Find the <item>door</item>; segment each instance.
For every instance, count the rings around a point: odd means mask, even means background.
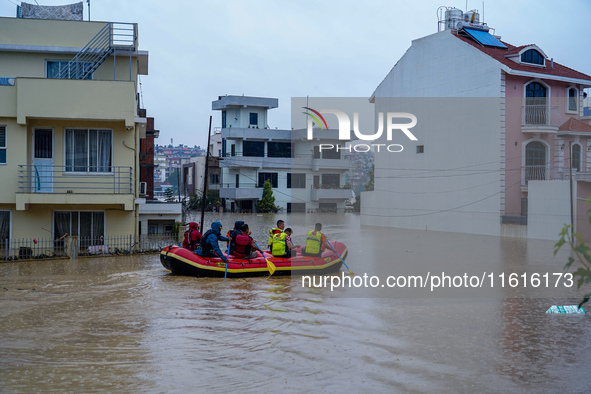
[[[53,129],[35,129],[34,134],[33,149],[34,153],[33,157],[32,180],[32,190],[36,193],[53,193],[53,170],[54,166],[53,151]]]

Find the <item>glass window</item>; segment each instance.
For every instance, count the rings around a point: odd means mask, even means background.
[[[0,126],[0,164],[6,164],[7,162],[7,156],[6,135],[6,126]]]
[[[525,181],[534,180],[545,180],[546,178],[545,172],[546,168],[546,148],[540,141],[532,141],[526,145],[525,172]]]
[[[92,67],[92,63],[88,62],[79,62],[69,67],[68,66],[69,61],[55,61],[49,60],[46,62],[47,66],[47,78],[56,79],[56,78],[73,79],[93,79],[93,73],[90,71]],[[84,75],[86,75],[84,78],[79,78]]]
[[[224,128],[226,128],[226,111],[222,111],[222,123],[221,127]]]
[[[576,111],[577,109],[577,90],[571,87],[568,91],[568,110],[571,111]]]
[[[263,187],[264,184],[266,180],[270,181],[273,188],[277,188],[278,186],[278,173],[270,173],[262,172],[258,174],[258,187]]]
[[[578,144],[573,144],[571,148],[572,149],[571,160],[571,165],[573,170],[579,172],[577,171],[581,171],[581,146]]]
[[[216,185],[220,183],[220,174],[210,174],[209,177],[209,181],[210,185]]]
[[[83,172],[112,172],[112,130],[66,129],[66,141],[65,145],[66,163],[66,171]]]
[[[322,188],[326,189],[337,188],[340,186],[340,175],[338,174],[322,174]]]
[[[268,157],[289,158],[291,157],[291,142],[277,142],[269,141],[268,144]]]
[[[544,56],[538,51],[534,49],[530,49],[522,53],[521,57],[521,61],[527,63],[542,65],[544,65]]]
[[[293,174],[288,172],[287,177],[287,188],[305,188],[306,186],[306,175],[303,173],[297,173]]]
[[[538,82],[532,82],[526,86],[526,95],[525,120],[526,124],[542,125],[547,124],[549,119],[548,114],[548,110],[546,104],[547,88]]]
[[[335,147],[328,149],[322,149],[322,159],[340,159],[341,157],[340,151],[337,151],[337,148]]]
[[[252,126],[258,126],[258,113],[250,113],[250,119],[249,124]]]
[[[105,216],[104,212],[76,212],[78,211],[64,212],[56,211],[54,214],[54,237],[58,239],[66,234],[73,236],[79,236],[79,243],[81,248],[96,245],[103,245],[105,234]]]
[[[243,156],[260,157],[264,157],[264,142],[262,141],[243,141]]]

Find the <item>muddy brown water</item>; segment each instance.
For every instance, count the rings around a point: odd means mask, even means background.
[[[198,392],[244,391],[251,392],[305,392],[466,392],[483,391],[588,392],[591,388],[589,373],[591,362],[591,329],[588,315],[545,315],[548,306],[577,303],[580,293],[571,288],[531,288],[531,273],[561,273],[566,254],[552,255],[553,242],[418,231],[360,228],[357,215],[207,215],[206,222],[219,218],[227,231],[237,218],[248,221],[258,242],[266,245],[266,230],[280,217],[295,230],[294,241],[303,244],[306,231],[320,220],[329,238],[345,242],[349,248],[347,263],[357,277],[375,276],[383,282],[387,276],[438,274],[480,276],[492,273],[496,282],[476,289],[459,287],[448,291],[379,287],[369,289],[304,287],[300,277],[227,280],[173,276],[161,266],[158,255],[145,255],[6,263],[0,265],[0,383],[1,392],[91,392],[95,391]],[[499,287],[501,274],[526,274],[529,286]]]

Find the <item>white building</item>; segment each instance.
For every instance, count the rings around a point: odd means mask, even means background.
[[[256,211],[256,202],[262,198],[263,184],[267,179],[271,182],[276,205],[288,212],[303,212],[313,210],[344,211],[346,201],[353,197],[351,189],[344,189],[345,179],[344,173],[350,169],[350,163],[340,152],[318,149],[319,140],[306,140],[306,130],[281,130],[268,128],[268,109],[278,108],[278,100],[273,98],[238,96],[220,96],[212,105],[212,109],[221,111],[222,153],[220,160],[222,175],[220,197],[226,200],[226,209],[252,212]],[[337,131],[327,131],[322,138],[323,142],[337,141]]]

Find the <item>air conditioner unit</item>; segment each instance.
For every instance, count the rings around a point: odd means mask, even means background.
[[[147,194],[147,182],[140,182],[140,188],[139,192],[140,196],[146,196]]]

